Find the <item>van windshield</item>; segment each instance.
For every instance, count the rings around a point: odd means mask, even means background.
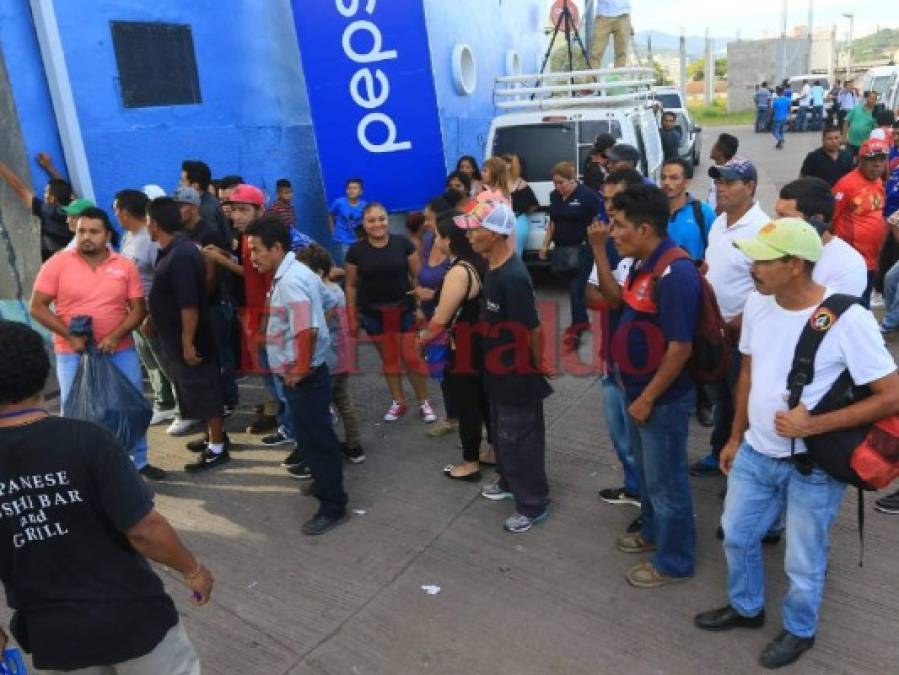
[[[884,93],[888,89],[894,75],[886,75],[884,76],[878,76],[873,78],[871,82],[870,89],[880,94]]]
[[[496,128],[493,144],[492,154],[516,153],[521,161],[523,179],[533,182],[550,181],[553,167],[560,161],[579,162],[578,144],[592,144],[598,134],[609,133],[617,138],[621,138],[621,129],[618,120],[580,121],[580,129],[576,128],[576,122],[546,123]]]

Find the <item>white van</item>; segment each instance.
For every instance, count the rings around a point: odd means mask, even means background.
[[[518,110],[497,116],[491,124],[486,143],[485,157],[514,152],[521,158],[523,178],[528,181],[540,204],[540,209],[531,215],[528,238],[524,250],[524,262],[534,266],[546,264],[536,256],[543,242],[549,219],[548,212],[550,194],[553,189],[551,171],[556,162],[569,161],[577,166],[579,180],[594,139],[601,133],[609,133],[621,142],[632,145],[640,150],[642,161],[637,170],[655,181],[659,181],[663,154],[659,132],[659,116],[652,97],[653,74],[650,68],[621,68],[571,72],[498,77],[495,91],[495,104],[501,110]]]
[[[899,66],[878,66],[869,69],[863,77],[861,82],[860,93],[867,91],[875,91],[882,100],[888,91],[893,88],[899,74]]]

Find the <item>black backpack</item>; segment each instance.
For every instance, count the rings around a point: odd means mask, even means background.
[[[863,546],[864,506],[864,492],[877,490],[890,481],[881,473],[879,485],[873,477],[874,485],[860,476],[855,467],[869,466],[872,458],[878,461],[895,477],[899,454],[895,432],[895,419],[888,418],[874,423],[818,434],[804,439],[807,450],[805,455],[795,455],[795,439],[791,440],[791,459],[801,473],[809,473],[815,464],[832,477],[857,488],[859,536]],[[830,329],[849,308],[861,302],[859,298],[844,294],[835,294],[826,298],[813,313],[803,330],[797,343],[791,368],[787,378],[788,408],[792,409],[799,404],[803,388],[812,382],[814,375],[814,362],[817,351]],[[851,405],[870,396],[870,387],[855,385],[847,368],[840,375],[815,407],[809,411],[811,415],[828,413]],[[862,467],[862,474],[869,475]]]

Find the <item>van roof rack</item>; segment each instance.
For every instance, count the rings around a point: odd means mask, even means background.
[[[505,110],[543,110],[574,107],[619,106],[645,107],[651,100],[655,79],[653,69],[644,67],[626,67],[505,76],[497,77],[494,89],[494,103],[497,108]]]

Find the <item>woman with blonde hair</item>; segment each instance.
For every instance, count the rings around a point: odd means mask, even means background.
[[[521,258],[529,233],[529,220],[528,216],[539,208],[539,203],[534,192],[522,175],[522,168],[521,161],[518,155],[514,153],[506,153],[501,156],[508,166],[512,209],[516,217],[515,235],[516,247],[516,252]]]

